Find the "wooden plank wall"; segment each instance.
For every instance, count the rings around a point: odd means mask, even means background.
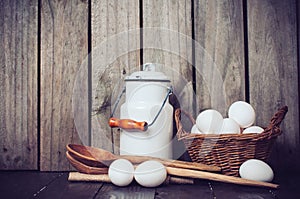
[[[79,0],[65,1],[52,0],[54,1],[41,1],[40,9],[41,13],[41,41],[40,86],[40,143],[41,147],[40,162],[40,170],[65,170],[69,168],[68,163],[65,157],[65,147],[67,143],[80,143],[80,139],[75,127],[72,110],[72,100],[73,88],[76,76],[82,62],[88,53],[88,2]]]
[[[213,107],[226,115],[229,104],[237,100],[247,100],[257,109],[257,124],[266,125],[274,112],[282,105],[289,105],[289,112],[282,126],[283,133],[276,142],[270,162],[275,169],[299,169],[300,161],[295,158],[300,156],[299,131],[299,26],[299,3],[295,0],[243,0],[168,0],[164,1],[156,0],[103,0],[99,1],[93,0],[58,1],[58,0],[12,1],[2,0],[0,8],[0,30],[1,37],[0,48],[3,52],[0,56],[1,69],[0,74],[1,87],[0,100],[0,169],[17,169],[66,170],[71,169],[64,155],[66,143],[86,143],[118,153],[118,132],[109,130],[107,120],[110,115],[114,99],[111,94],[115,92],[118,81],[139,68],[141,63],[154,62],[164,64],[164,69],[175,85],[175,93],[181,102],[181,106],[191,112],[197,112],[203,109]],[[92,89],[84,94],[91,96],[91,104],[74,110],[72,106],[74,102],[73,93],[78,74],[82,70],[90,72],[90,80],[78,81],[84,86]],[[82,115],[83,126],[76,128],[73,111],[78,115]],[[189,106],[194,88],[197,100],[196,106]],[[88,115],[89,109],[93,115]]]
[[[179,79],[184,78],[188,82],[192,81],[192,63],[188,61],[192,56],[192,48],[191,50],[192,40],[181,40],[180,33],[191,39],[192,37],[191,1],[186,0],[178,1],[169,0],[165,1],[155,0],[144,1],[142,6],[143,12],[142,21],[143,19],[143,63],[156,63],[163,64],[165,68],[162,69],[174,84],[174,89],[178,88],[180,85]],[[179,94],[180,90],[174,90],[174,92]],[[173,66],[177,66],[175,71],[173,70]],[[154,46],[153,43],[157,43]],[[158,16],[160,17],[153,17]]]
[[[37,134],[38,130],[37,125],[37,106],[38,99],[37,92],[37,87],[38,83],[37,79],[38,71],[37,61],[38,57],[38,5],[37,1],[24,0],[16,1],[5,0],[0,2],[0,47],[1,51],[0,56],[0,152],[0,169],[38,169],[38,149]]]
[[[195,65],[197,69],[196,84],[197,96],[199,96],[198,103],[200,110],[212,107],[216,109],[226,116],[229,105],[236,100],[245,100],[245,54],[244,50],[243,3],[239,0],[228,1],[208,0],[202,0],[198,1],[195,1],[194,14],[195,12],[195,41],[206,50],[204,53],[200,52],[195,52]]]
[[[272,111],[283,105],[289,105],[289,112],[282,126],[284,131],[284,135],[279,137],[273,155],[273,164],[280,168],[287,168],[292,167],[295,163],[295,158],[300,156],[299,130],[299,57],[297,57],[299,34],[297,40],[297,6],[295,1],[291,0],[284,1],[276,0],[263,1],[255,0],[248,2],[247,7],[248,10],[247,15],[248,33],[249,89],[250,101],[259,112],[257,119],[259,125],[263,125],[263,122],[272,115]]]

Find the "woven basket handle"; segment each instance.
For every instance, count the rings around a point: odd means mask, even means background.
[[[280,125],[284,118],[288,110],[288,108],[287,106],[283,106],[275,113],[271,119],[269,124],[267,128],[266,128],[262,134],[260,134],[258,138],[261,139],[268,137],[269,139],[273,137],[276,137],[281,134]]]
[[[181,108],[179,108],[175,110],[175,118],[177,130],[177,137],[180,139],[186,135],[190,133],[188,133],[186,132],[183,127],[181,121],[181,113],[183,113],[188,119],[191,123],[191,124],[195,124],[195,120],[194,119],[190,114],[185,111],[180,109]]]
[[[288,111],[288,107],[286,106],[281,107],[276,113],[275,113],[271,119],[270,124],[269,122],[269,127],[279,127],[285,116]]]

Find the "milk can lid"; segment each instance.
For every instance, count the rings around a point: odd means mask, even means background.
[[[125,81],[153,81],[166,82],[170,82],[170,80],[164,73],[155,71],[155,64],[149,63],[151,64],[144,64],[143,67],[143,71],[141,71],[135,72],[125,78]]]

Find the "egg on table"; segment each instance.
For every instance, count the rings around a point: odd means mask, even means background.
[[[203,111],[197,116],[196,120],[196,124],[200,132],[202,132],[206,134],[211,133],[216,133],[220,128],[222,124],[223,118],[223,116],[217,111],[213,109],[210,109]]]
[[[132,181],[134,177],[134,167],[131,162],[125,159],[117,159],[110,164],[108,172],[108,175],[112,183],[118,186],[125,186],[129,185]]]
[[[249,159],[242,164],[239,169],[239,173],[241,177],[242,178],[246,179],[251,180],[266,182],[270,182],[273,180],[274,176],[274,174],[272,168],[266,163],[260,160],[256,159]]]
[[[246,128],[250,126],[254,123],[255,119],[255,113],[254,109],[249,103],[242,101],[236,101],[229,107],[228,114],[229,118],[231,118],[235,120],[240,126],[242,128]]]
[[[157,161],[151,160],[147,161],[146,161],[138,165],[135,170],[134,175],[135,180],[141,185],[145,187],[156,187],[163,183],[166,179],[167,175],[167,172],[165,166],[161,163]]]

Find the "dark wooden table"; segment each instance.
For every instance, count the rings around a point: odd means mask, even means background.
[[[263,198],[267,199],[271,198],[296,199],[300,198],[300,173],[282,174],[273,181],[280,184],[280,189],[274,190],[263,188],[252,187],[235,185],[204,180],[199,180],[193,185],[162,185],[156,188],[145,188],[133,182],[129,187],[118,187],[108,183],[82,182],[68,182],[68,172],[49,172],[27,171],[0,171],[0,198],[5,199],[47,198],[55,199],[62,198],[70,198],[74,199],[79,198],[87,199],[108,198],[129,198],[127,199],[138,198],[156,199],[163,198],[199,198],[203,199],[216,198],[232,199],[236,198],[255,199],[259,199]]]

